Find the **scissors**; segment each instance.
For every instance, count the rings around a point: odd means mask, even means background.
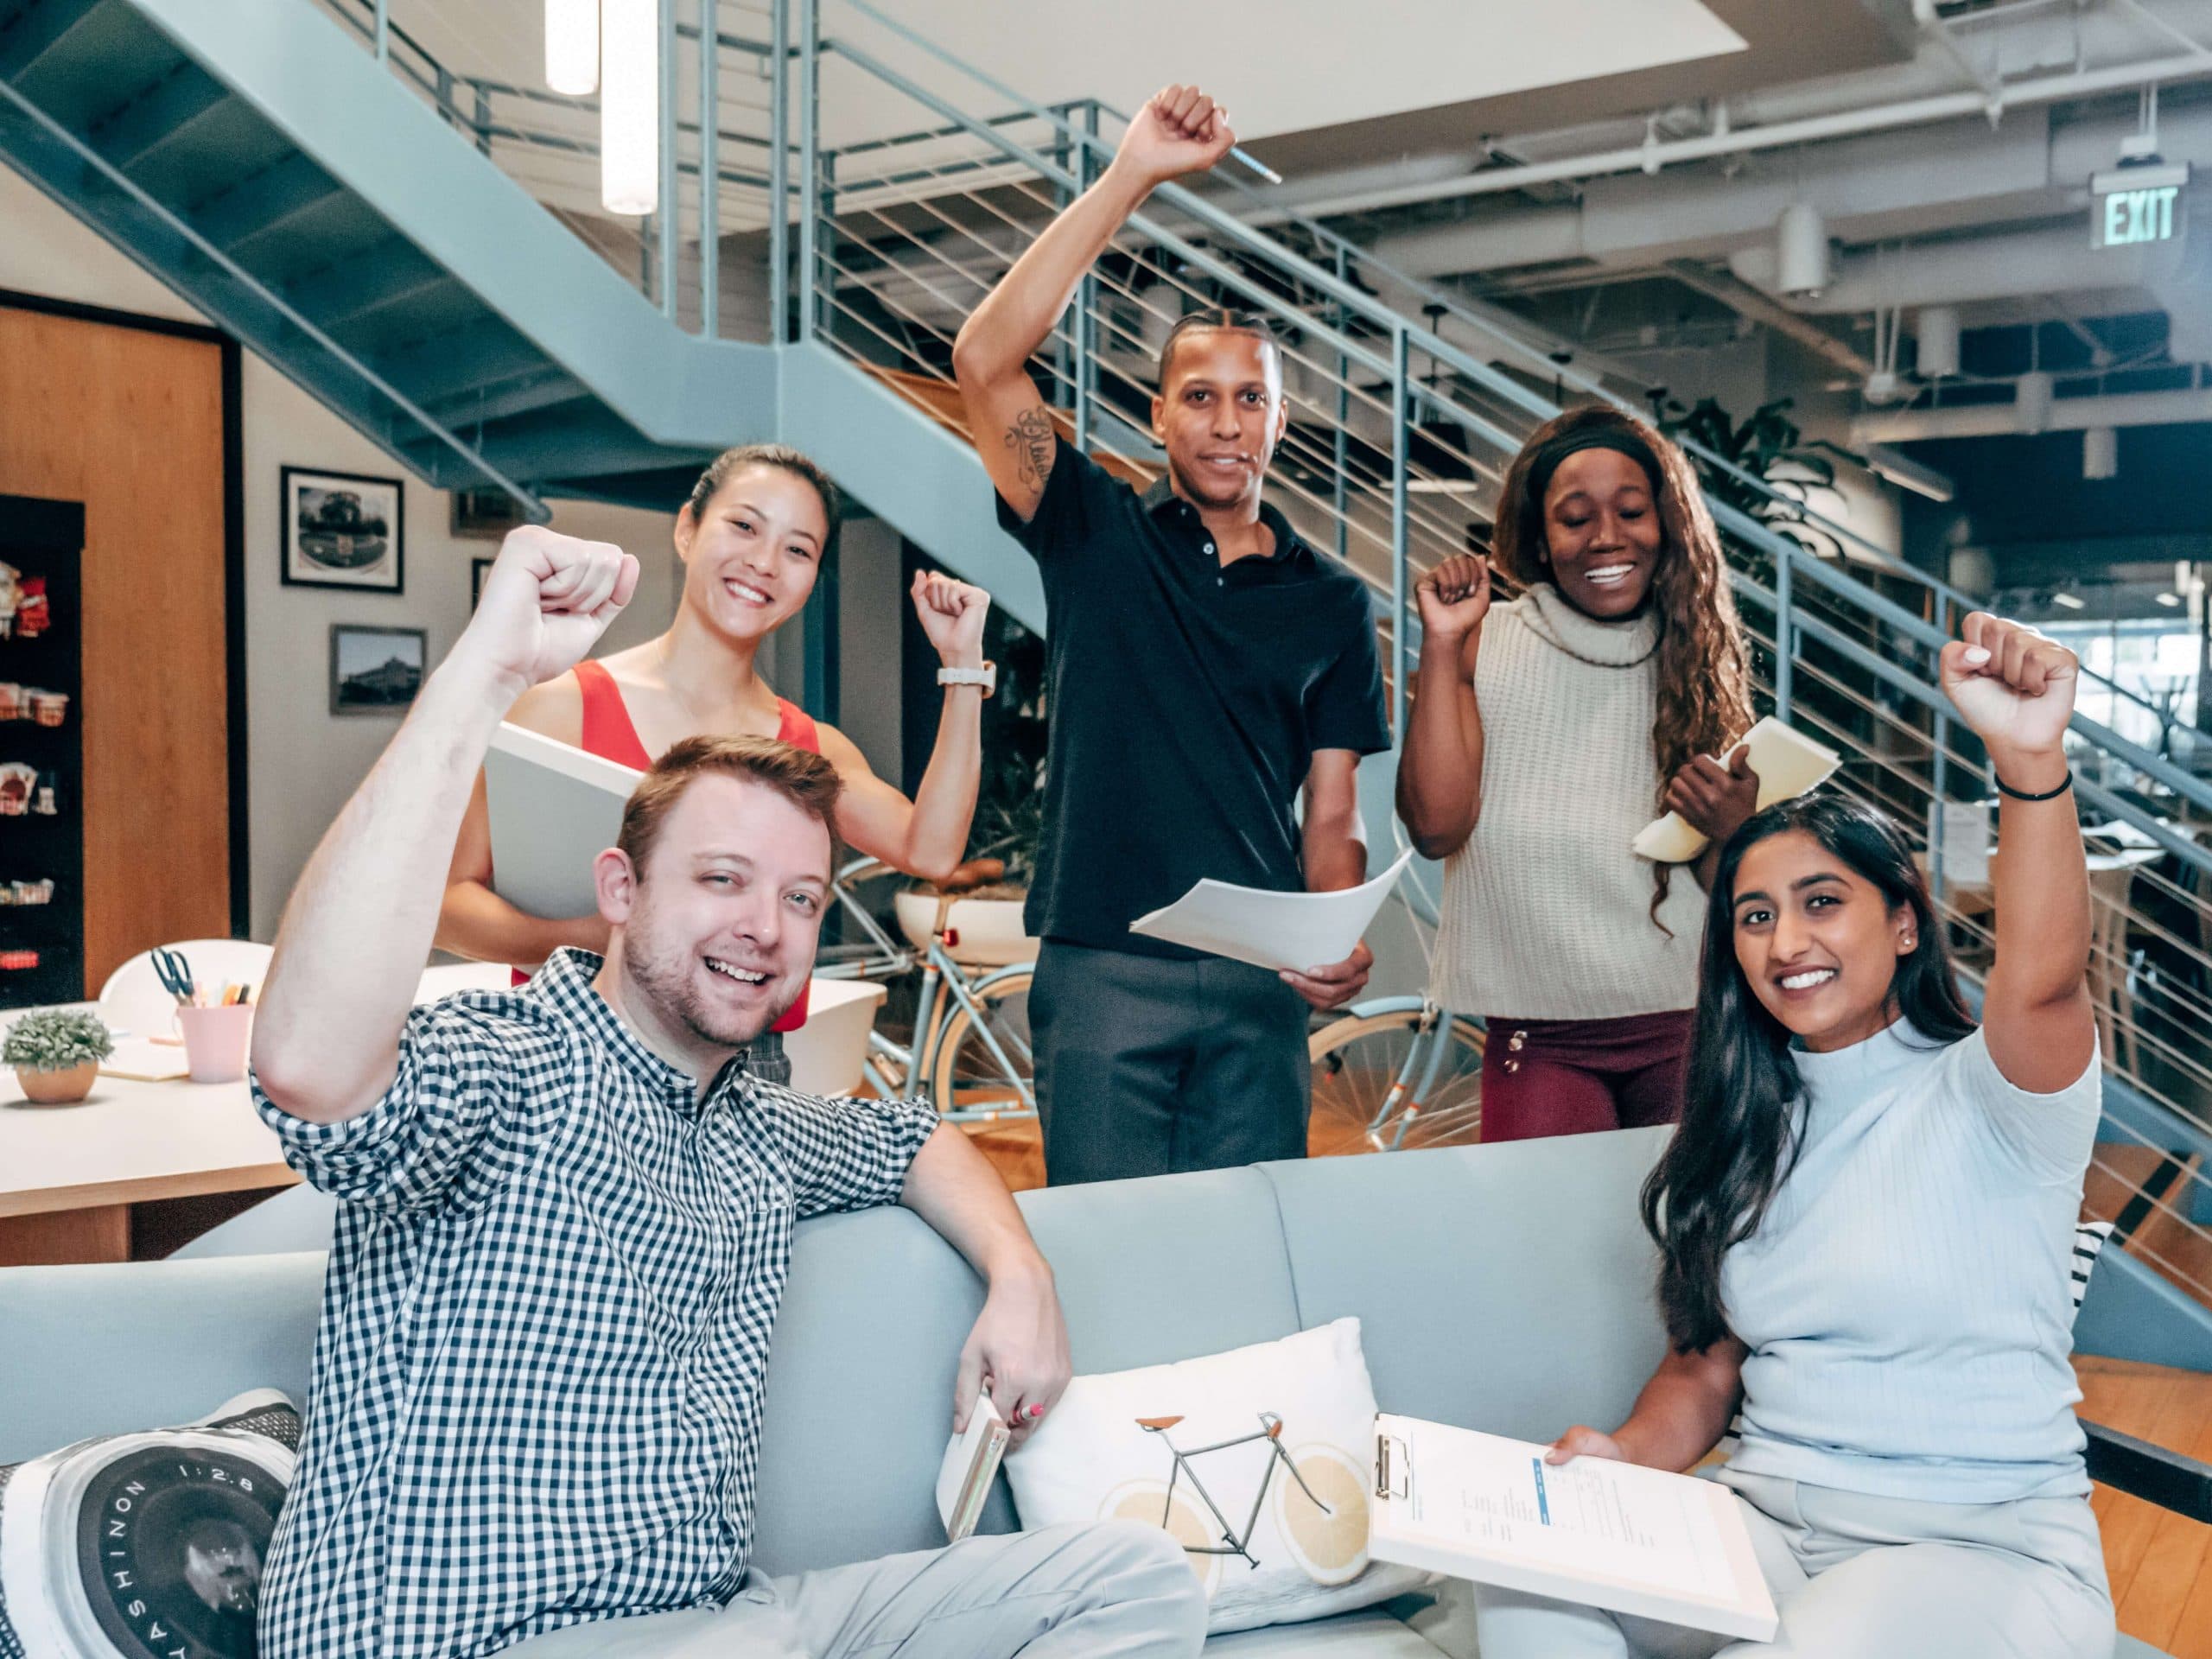
[[[191,976],[187,960],[178,952],[157,947],[149,953],[156,976],[162,988],[175,996],[180,1007],[197,1006],[196,985]]]

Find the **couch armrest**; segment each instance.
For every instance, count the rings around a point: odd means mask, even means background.
[[[2212,1465],[2085,1420],[2081,1423],[2088,1437],[2086,1462],[2092,1478],[2169,1510],[2202,1522],[2212,1523]]]

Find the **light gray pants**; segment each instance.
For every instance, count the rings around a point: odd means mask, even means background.
[[[1116,1522],[969,1538],[958,1545],[779,1578],[749,1573],[739,1595],[725,1606],[572,1626],[511,1649],[520,1659],[589,1655],[594,1659],[1195,1659],[1205,1640],[1207,1610],[1204,1593],[1180,1548],[1163,1530],[1135,1522]]]
[[[2095,1518],[2085,1497],[1964,1506],[1877,1497],[1725,1470],[1718,1478],[1738,1492],[1752,1543],[1782,1622],[1773,1643],[1749,1643],[1484,1586],[1471,1586],[1483,1659],[2110,1659],[2115,1628]]]

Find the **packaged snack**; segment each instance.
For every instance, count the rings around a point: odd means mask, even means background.
[[[19,636],[27,639],[35,637],[46,631],[50,623],[50,614],[44,577],[25,577],[21,580],[16,625]]]
[[[67,693],[31,688],[28,694],[32,716],[40,726],[57,728],[64,724],[69,697]]]

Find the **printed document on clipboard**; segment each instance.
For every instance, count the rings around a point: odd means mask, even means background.
[[[1384,1414],[1376,1419],[1376,1495],[1369,1548],[1372,1559],[1754,1641],[1772,1640],[1778,1621],[1733,1493],[1718,1483],[1611,1460],[1584,1458],[1557,1466],[1543,1462],[1547,1446]]]

